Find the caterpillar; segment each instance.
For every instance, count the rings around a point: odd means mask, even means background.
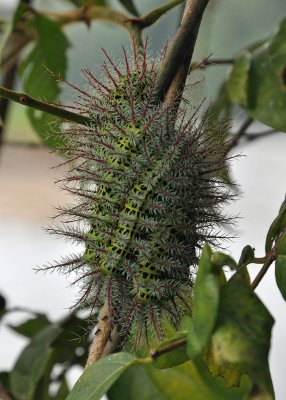
[[[123,48],[123,64],[116,64],[103,49],[106,59],[102,67],[102,78],[97,78],[88,70],[83,71],[89,88],[81,89],[70,84],[77,93],[74,108],[95,122],[85,126],[71,123],[61,130],[66,143],[62,149],[69,167],[63,186],[75,199],[75,204],[61,208],[62,226],[51,228],[52,232],[84,244],[84,251],[56,264],[48,264],[47,269],[55,268],[62,272],[76,274],[75,282],[80,284],[80,295],[76,305],[83,304],[91,309],[99,308],[107,301],[112,322],[119,326],[122,338],[133,337],[138,347],[153,331],[159,341],[164,337],[164,319],[177,326],[181,316],[189,310],[195,266],[200,248],[206,241],[214,243],[221,237],[214,229],[220,224],[229,222],[229,218],[222,213],[221,206],[232,197],[231,190],[219,177],[219,172],[226,167],[225,147],[221,143],[228,129],[227,123],[223,122],[211,125],[206,115],[202,120],[198,109],[188,117],[183,107],[177,112],[171,107],[162,108],[155,99],[156,70],[161,61],[149,59],[147,45],[141,50],[134,45],[132,56]]]

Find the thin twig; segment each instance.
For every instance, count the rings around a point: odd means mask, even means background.
[[[271,250],[266,256],[265,261],[261,269],[253,281],[251,285],[251,287],[254,291],[268,270],[273,261],[275,260],[277,255],[276,252],[277,249],[275,245]]]
[[[233,64],[235,60],[233,58],[219,59],[211,58],[207,58],[200,62],[195,62],[191,64],[191,69],[196,68],[203,69],[210,66],[215,66],[219,65],[222,66],[227,65],[231,65]]]
[[[242,124],[238,131],[237,132],[232,139],[227,147],[226,152],[227,153],[233,148],[237,145],[242,136],[244,135],[248,128],[254,121],[255,120],[251,117],[248,117]]]
[[[254,132],[252,133],[250,132],[244,135],[244,139],[247,141],[252,141],[266,137],[270,135],[273,135],[274,133],[278,133],[278,131],[274,129],[270,129],[260,132]]]
[[[184,0],[173,0],[165,4],[160,7],[152,9],[152,10],[143,16],[136,18],[131,18],[127,20],[136,24],[142,29],[154,24],[157,20],[167,12],[176,6],[182,3],[183,3]]]

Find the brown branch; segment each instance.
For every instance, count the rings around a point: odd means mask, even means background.
[[[23,148],[40,149],[44,149],[45,147],[45,145],[41,143],[36,142],[32,142],[10,141],[6,141],[4,140],[2,144],[4,146],[19,147]]]
[[[0,147],[3,145],[4,139],[5,124],[6,122],[9,109],[9,100],[4,98],[0,98]],[[12,89],[14,86],[15,81],[16,77],[17,67],[17,63],[15,63],[14,66],[5,73],[3,81],[4,86],[10,89]]]
[[[266,255],[264,264],[263,265],[261,269],[253,281],[251,285],[251,287],[254,291],[268,270],[273,261],[275,260],[277,255],[276,252],[277,249],[275,245],[267,255]]]
[[[85,368],[87,368],[94,363],[100,359],[104,352],[104,350],[109,340],[112,330],[112,322],[110,316],[108,302],[106,301],[99,314],[98,320],[98,324],[96,326],[97,330],[94,337],[89,353]]]
[[[186,338],[182,338],[162,348],[153,350],[150,350],[150,355],[153,361],[157,359],[160,356],[167,353],[172,351],[178,348],[186,345],[187,341],[187,339]]]
[[[88,25],[90,25],[90,22],[94,20],[100,20],[117,24],[128,30],[132,38],[133,38],[140,44],[142,41],[141,34],[141,30],[139,26],[132,21],[128,15],[111,8],[102,6],[86,5],[88,6],[80,7],[69,12],[56,13],[46,12],[42,12],[43,15],[51,17],[61,25],[66,25],[71,23],[80,22],[84,22]]]
[[[60,107],[44,102],[35,99],[23,93],[16,92],[0,86],[0,97],[19,103],[19,104],[39,110],[69,121],[75,122],[82,125],[85,125],[96,122],[83,115],[77,114]]]
[[[172,47],[168,50],[158,75],[158,78],[156,88],[156,97],[161,101],[165,98],[167,102],[175,101],[179,102],[184,88],[196,41],[199,28],[204,11],[209,1],[210,0],[187,0],[186,3],[181,25],[178,30],[175,36]]]

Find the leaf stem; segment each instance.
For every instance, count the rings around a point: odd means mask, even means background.
[[[0,97],[13,101],[25,106],[31,107],[38,110],[49,113],[49,114],[54,115],[63,119],[83,125],[87,125],[96,122],[83,115],[77,114],[54,105],[44,102],[35,99],[23,93],[15,92],[17,91],[10,90],[4,87],[0,86]]]
[[[251,285],[251,287],[254,291],[255,290],[268,270],[273,261],[275,260],[277,255],[276,252],[277,249],[275,245],[267,255],[266,255],[264,264],[263,265],[261,269],[253,281]]]

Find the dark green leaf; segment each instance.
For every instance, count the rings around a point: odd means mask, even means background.
[[[218,271],[216,266],[212,264],[212,253],[210,248],[207,244],[203,250],[199,262],[199,267],[194,287],[194,295],[192,309],[193,313],[193,317],[189,324],[188,341],[188,346],[187,350],[190,358],[193,358],[202,352],[208,341],[212,332],[216,320],[219,300],[219,293],[220,287]]]
[[[41,99],[51,103],[56,101],[60,92],[60,86],[56,79],[52,74],[60,75],[64,79],[67,67],[67,61],[66,54],[69,44],[59,25],[50,19],[39,14],[36,14],[31,24],[37,33],[37,41],[35,46],[21,64],[20,69],[24,77],[24,88],[25,92],[33,97]],[[46,145],[53,147],[59,146],[62,142],[61,138],[50,132],[57,130],[57,118],[31,108],[28,111],[29,118],[33,126]]]
[[[16,25],[26,12],[29,11],[29,6],[25,3],[21,1],[19,5],[17,7],[13,16],[12,23],[12,28],[15,28]]]
[[[249,286],[244,281],[241,277],[237,276],[229,280],[226,286],[222,286],[217,328],[212,338],[212,344],[214,359],[218,365],[223,365],[227,363],[245,366],[252,381],[260,388],[263,393],[272,396],[273,391],[268,362],[271,336],[271,331],[274,321],[272,317],[263,304]]]
[[[45,315],[40,315],[35,318],[31,319],[30,319],[18,325],[10,325],[8,326],[16,332],[22,335],[30,338],[39,332],[43,329],[48,325],[51,324]]]
[[[126,369],[136,362],[137,358],[128,353],[117,353],[99,360],[84,371],[67,398],[67,400],[100,400],[102,396],[106,393],[111,386]]]
[[[176,367],[162,370],[149,366],[132,366],[117,380],[108,393],[109,400],[145,400],[149,399],[164,400],[184,400],[188,399],[195,400],[246,400],[245,394],[249,391],[249,383],[245,383],[239,389],[235,388],[231,389],[227,388],[223,380],[219,378],[213,379],[202,361],[197,360],[196,363],[189,361]]]
[[[57,325],[49,325],[33,337],[28,345],[20,355],[11,373],[10,380],[11,389],[14,396],[19,400],[31,400],[37,384],[43,375],[50,356],[52,351],[51,346],[54,341],[62,330]]]
[[[9,391],[9,386],[10,372],[6,371],[1,371],[0,374],[0,386],[1,388],[1,384],[6,390],[7,388]]]
[[[286,300],[286,232],[284,231],[279,237],[278,241],[277,242],[277,256],[275,264],[275,272],[276,282],[279,289],[284,299]]]
[[[231,100],[240,105],[254,118],[279,131],[286,131],[286,115],[285,111],[286,105],[286,20],[281,22],[278,32],[259,45],[251,46],[238,56],[234,64],[228,83],[228,93]]]
[[[286,255],[278,255],[275,264],[275,272],[276,282],[279,289],[285,301],[286,299]]]
[[[54,358],[57,363],[62,363],[74,360],[78,350],[82,351],[82,358],[86,361],[89,344],[86,335],[85,335],[90,323],[88,320],[84,320],[79,318],[73,314],[60,325],[62,331],[53,344],[54,348]],[[85,337],[86,340],[84,340],[84,335]]]
[[[274,241],[279,235],[282,230],[286,227],[286,199],[285,199],[280,207],[278,216],[275,218],[271,225],[267,234],[265,245],[265,252],[268,253],[271,249],[272,245]]]

